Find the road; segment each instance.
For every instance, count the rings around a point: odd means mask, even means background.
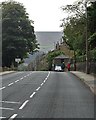
[[[40,71],[30,71],[26,72],[16,72],[11,74],[3,75],[2,80],[2,86],[0,89],[0,93],[2,93],[2,98],[0,101],[0,114],[2,111],[2,116],[0,116],[0,118],[8,118],[12,119],[17,118],[94,118],[94,96],[87,86],[75,76],[69,72],[54,72],[44,71],[46,72]]]

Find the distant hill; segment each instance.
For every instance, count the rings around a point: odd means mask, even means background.
[[[40,51],[46,52],[47,53],[49,51],[54,49],[55,47],[56,42],[61,40],[62,36],[62,32],[36,32],[37,41],[39,42],[40,46]]]

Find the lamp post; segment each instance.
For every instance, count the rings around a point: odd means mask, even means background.
[[[88,20],[87,9],[87,3],[88,1],[85,2],[85,6],[86,14],[85,12],[86,16],[86,72],[88,75],[89,71],[89,67],[88,60],[89,62],[88,57],[88,32],[87,34],[88,25],[87,18]]]

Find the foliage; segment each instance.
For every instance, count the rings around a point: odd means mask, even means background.
[[[3,57],[3,66],[5,66],[10,67],[10,66],[12,63],[15,64],[15,58],[21,58],[22,60],[27,56],[27,52],[33,52],[37,47],[38,49],[38,45],[34,31],[33,22],[34,21],[29,20],[28,13],[26,13],[26,10],[22,4],[12,1],[8,2],[2,2],[2,41],[3,47],[2,45]]]
[[[78,2],[72,5],[67,5],[62,7],[63,11],[67,12],[68,13],[69,13],[67,18],[64,18],[61,27],[63,27],[63,31],[64,35],[63,38],[66,43],[70,46],[70,49],[74,50],[77,54],[78,57],[82,55],[84,56],[86,48],[86,42],[85,44],[86,40],[86,20],[87,22],[88,27],[87,29],[88,39],[89,37],[88,42],[89,47],[88,49],[92,48],[91,49],[91,51],[94,47],[96,50],[96,2],[89,4],[89,6],[87,8],[87,20],[85,15],[86,13],[86,9],[84,4],[84,0],[80,1],[78,1]]]
[[[51,69],[53,60],[55,57],[59,55],[64,54],[62,51],[51,51],[53,52],[49,52],[47,55],[47,61],[49,65],[49,69]]]

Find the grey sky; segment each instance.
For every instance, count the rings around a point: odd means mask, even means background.
[[[26,9],[28,14],[29,14],[29,18],[34,21],[34,25],[35,31],[61,31],[61,28],[59,27],[61,23],[60,19],[61,21],[65,16],[66,18],[66,14],[62,11],[60,7],[68,4],[72,4],[72,3],[77,0],[14,0],[17,1],[21,3],[23,3],[23,5],[24,5]],[[5,0],[0,0],[0,2],[1,2]]]

